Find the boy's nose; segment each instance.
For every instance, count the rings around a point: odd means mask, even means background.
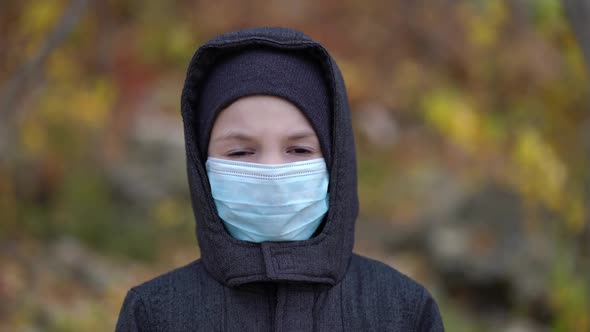
[[[270,153],[265,153],[261,154],[259,160],[258,158],[258,163],[265,164],[283,164],[288,162],[284,156],[280,153],[274,152],[273,153],[269,152]]]

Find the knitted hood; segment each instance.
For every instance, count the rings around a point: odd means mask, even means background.
[[[351,258],[354,239],[354,225],[358,212],[357,183],[355,151],[348,101],[342,76],[335,62],[322,46],[301,32],[285,28],[255,28],[220,35],[199,48],[190,62],[181,98],[181,108],[184,126],[188,178],[196,224],[196,232],[201,252],[201,259],[208,272],[218,281],[228,286],[234,286],[250,282],[277,281],[311,282],[334,285],[343,278]],[[251,243],[235,239],[229,235],[217,213],[202,157],[207,154],[198,150],[198,134],[194,131],[200,119],[197,106],[201,87],[208,70],[217,59],[230,53],[260,46],[306,53],[320,64],[327,80],[332,101],[331,149],[328,163],[330,178],[330,203],[328,212],[320,231],[316,236],[304,241]]]

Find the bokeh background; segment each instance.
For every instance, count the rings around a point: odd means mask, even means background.
[[[357,226],[356,251],[388,263],[424,284],[439,302],[447,331],[590,331],[590,79],[590,2],[583,0],[509,0],[403,1],[377,0],[272,1],[6,0],[0,1],[0,331],[112,331],[127,288],[199,257],[186,179],[184,147],[179,103],[186,67],[197,46],[224,31],[262,25],[287,26],[299,29],[321,42],[339,62],[349,89],[357,141],[361,211]]]

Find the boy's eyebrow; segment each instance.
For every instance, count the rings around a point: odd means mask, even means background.
[[[218,137],[214,140],[215,142],[219,141],[232,140],[236,140],[249,141],[254,140],[254,138],[246,133],[244,132],[239,131],[235,131],[231,130],[233,131],[229,131]]]
[[[295,140],[302,139],[310,137],[316,136],[316,135],[314,131],[306,130],[302,130],[300,131],[296,131],[288,133],[288,139],[291,140]]]
[[[230,140],[252,141],[256,139],[255,138],[242,131],[237,131],[231,130],[218,137],[213,140],[215,142]],[[294,131],[287,134],[287,140],[297,140],[312,137],[316,135],[314,131],[306,130],[299,131]]]

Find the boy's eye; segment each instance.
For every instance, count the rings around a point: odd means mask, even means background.
[[[309,148],[303,147],[293,147],[288,150],[288,153],[301,154],[308,154],[313,153],[313,150]]]
[[[241,157],[253,154],[253,152],[245,150],[237,150],[233,151],[229,151],[227,154],[228,157]]]

